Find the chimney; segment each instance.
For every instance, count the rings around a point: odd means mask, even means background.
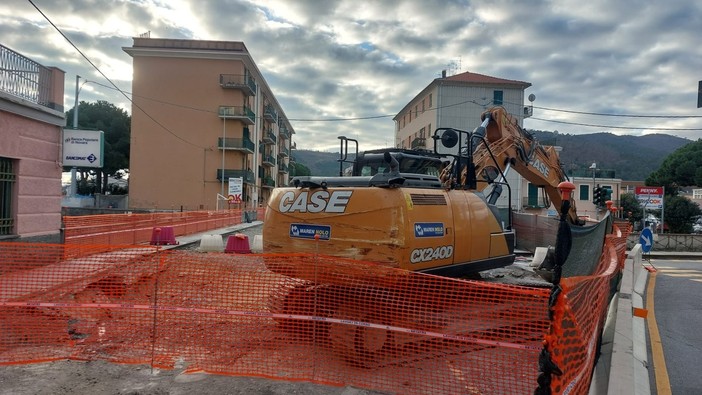
[[[444,70],[446,69],[442,70],[442,78],[446,78],[446,70]]]

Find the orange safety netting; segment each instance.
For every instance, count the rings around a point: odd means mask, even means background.
[[[530,394],[537,386],[539,356],[544,338],[552,351],[552,361],[564,372],[550,383],[553,393],[586,394],[612,286],[624,263],[626,234],[616,227],[608,236],[595,274],[561,279],[562,292],[556,305],[553,323],[548,320],[549,289],[443,278],[323,255],[245,255],[164,250],[149,246],[63,245],[0,243],[0,365],[67,359],[147,364],[167,368],[185,365],[189,370],[353,386],[404,394]]]
[[[548,290],[442,278],[326,256],[294,255],[241,255],[179,251],[160,251],[155,247],[124,246],[97,253],[81,250],[93,247],[0,243],[0,328],[0,365],[61,359],[96,360],[130,363],[146,363],[165,368],[185,363],[190,370],[348,385],[398,393],[453,394],[457,393],[512,394],[532,392],[538,372],[537,362],[542,340],[549,324],[547,314]],[[285,276],[291,264],[319,281],[313,282]],[[95,252],[109,247],[96,245]]]
[[[598,357],[600,342],[610,298],[618,286],[619,279],[625,262],[626,248],[626,239],[631,230],[630,226],[622,230],[614,224],[612,233],[605,236],[603,251],[597,267],[593,275],[562,278],[560,284],[562,291],[553,308],[554,314],[552,331],[546,337],[546,342],[551,353],[551,359],[563,374],[552,376],[551,389],[554,394],[588,394],[593,367]]]
[[[63,216],[65,244],[72,244],[96,245],[100,244],[119,245],[149,243],[152,238],[154,228],[171,227],[174,236],[181,236],[230,226],[242,223],[245,218],[244,210],[238,209],[234,210],[173,212],[109,214],[82,216]],[[263,218],[265,208],[257,209],[257,218]]]

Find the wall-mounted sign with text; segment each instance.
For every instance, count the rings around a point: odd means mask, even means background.
[[[83,167],[102,168],[104,163],[104,132],[91,130],[63,129],[63,152],[62,156],[63,166],[76,167]]]

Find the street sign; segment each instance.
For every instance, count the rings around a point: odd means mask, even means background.
[[[650,252],[653,246],[653,236],[652,232],[650,228],[644,228],[641,233],[639,241],[642,247],[642,252],[646,253]]]

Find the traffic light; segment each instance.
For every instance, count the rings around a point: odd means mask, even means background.
[[[601,204],[601,200],[603,196],[602,194],[603,192],[601,187],[598,186],[594,188],[593,193],[593,201],[592,201],[596,206]]]
[[[612,190],[609,188],[602,188],[603,192],[602,202],[603,206],[607,201],[612,200],[611,198],[612,194]]]

